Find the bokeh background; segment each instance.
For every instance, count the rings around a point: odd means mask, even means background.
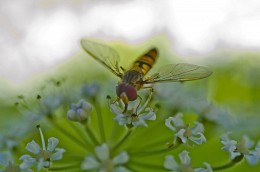
[[[20,113],[26,111],[25,106],[19,109],[14,105],[18,102],[26,100],[25,105],[37,110],[37,95],[46,96],[55,93],[60,94],[56,87],[63,83],[63,90],[70,99],[65,106],[69,108],[69,103],[75,101],[80,94],[76,91],[84,84],[97,81],[103,89],[104,97],[107,93],[113,95],[117,79],[102,66],[86,55],[80,47],[80,38],[87,38],[95,39],[116,49],[121,56],[122,66],[129,67],[133,60],[152,46],[159,47],[160,57],[153,70],[155,71],[164,64],[183,62],[207,66],[213,71],[213,75],[207,79],[186,84],[165,84],[156,86],[157,92],[154,100],[162,104],[162,113],[168,113],[167,108],[174,104],[176,108],[171,109],[171,113],[179,111],[189,114],[197,114],[204,113],[207,119],[217,125],[208,124],[210,129],[209,136],[214,139],[208,145],[201,149],[196,149],[194,155],[209,152],[219,141],[219,134],[226,131],[232,131],[237,138],[246,134],[256,141],[260,138],[260,38],[260,2],[256,0],[220,0],[216,1],[200,0],[193,1],[185,0],[71,0],[15,0],[11,1],[4,0],[0,2],[0,102],[0,126],[4,131],[9,127],[16,124],[20,117]],[[245,161],[241,166],[227,171],[249,170],[257,172],[260,166],[249,167]],[[209,113],[205,113],[210,103],[211,108]],[[217,163],[225,153],[219,155]],[[106,100],[103,104],[105,109]],[[198,162],[202,157],[197,159]]]

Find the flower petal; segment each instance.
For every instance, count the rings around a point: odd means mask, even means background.
[[[178,171],[180,169],[179,165],[176,161],[174,157],[170,155],[169,155],[165,157],[164,166],[165,168],[170,170],[174,170]]]
[[[197,133],[201,136],[199,137],[197,137],[193,136],[189,137],[189,139],[198,145],[203,144],[201,143],[206,142],[206,138],[205,137],[202,133]]]
[[[185,150],[183,151],[179,154],[179,159],[180,157],[181,164],[188,165],[190,165],[191,159],[188,154],[189,154],[189,152]]]
[[[181,140],[183,142],[181,143],[186,143],[187,141],[187,137],[184,135],[186,130],[184,129],[180,129],[182,130],[179,130],[174,136],[176,140],[178,136]]]
[[[145,112],[146,110],[146,113],[140,114],[140,116],[139,117],[144,119],[145,120],[156,120],[156,114],[153,110],[152,108],[146,108]]]
[[[130,172],[132,171],[122,166],[118,166],[112,171],[115,172]]]
[[[190,130],[193,136],[194,135],[198,135],[196,134],[201,133],[204,131],[204,127],[203,124],[202,124],[198,122],[194,122],[195,125],[193,127],[192,126]]]
[[[143,126],[148,127],[148,126],[144,119],[139,117],[134,121],[132,122],[133,126]]]
[[[52,137],[48,139],[48,143],[47,150],[51,152],[54,151],[59,142],[59,140],[57,138],[53,137]]]
[[[175,131],[177,130],[174,125],[173,122],[174,118],[172,117],[170,117],[166,119],[165,122],[165,126],[169,128],[170,130]]]
[[[124,151],[122,152],[115,157],[112,159],[114,160],[112,160],[115,165],[122,164],[126,163],[127,161],[128,163],[129,157],[126,151]]]
[[[45,168],[43,167],[49,168],[50,164],[50,162],[46,161],[45,162],[43,158],[42,158],[38,161],[36,169],[38,170],[36,171],[38,171],[43,168]]]
[[[33,140],[34,141],[32,141],[28,143],[27,142],[26,149],[27,150],[32,153],[37,154],[41,151],[41,149],[39,145]]]
[[[90,156],[86,157],[81,165],[81,169],[86,170],[97,169],[100,165],[100,164],[94,157]]]
[[[24,161],[18,166],[22,169],[27,169],[31,167],[32,166],[37,162],[35,158],[33,158],[29,155],[23,155],[18,159]]]
[[[213,172],[213,171],[209,163],[205,162],[204,165],[207,167],[205,168],[198,168],[194,169],[194,172]]]
[[[65,151],[65,149],[61,148],[56,148],[55,150],[56,152],[51,155],[50,160],[58,160],[62,159],[63,154]]]
[[[98,158],[102,161],[108,160],[109,158],[109,150],[108,145],[104,143],[105,144],[100,145],[102,146],[97,146],[95,149],[96,154]]]

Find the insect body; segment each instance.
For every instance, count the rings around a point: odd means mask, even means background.
[[[118,54],[115,50],[108,46],[91,41],[84,39],[81,40],[81,45],[84,50],[95,59],[105,66],[113,73],[121,79],[121,82],[117,85],[116,90],[117,95],[118,99],[122,99],[125,105],[124,111],[126,111],[129,101],[133,101],[137,99],[138,96],[137,91],[142,88],[146,85],[161,82],[178,82],[195,80],[204,78],[209,76],[212,72],[208,68],[200,66],[189,64],[184,63],[167,65],[162,67],[158,72],[154,74],[149,77],[144,77],[152,67],[156,61],[158,57],[158,52],[156,48],[153,48],[143,55],[141,56],[135,61],[130,69],[126,71],[119,65],[120,58]]]

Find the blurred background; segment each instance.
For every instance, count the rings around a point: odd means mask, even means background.
[[[260,39],[260,2],[257,0],[220,0],[216,1],[198,0],[194,1],[184,0],[104,0],[41,0],[37,1],[31,0],[2,0],[0,3],[0,46],[0,56],[1,60],[0,77],[15,83],[19,83],[29,78],[33,75],[54,66],[69,58],[80,50],[79,41],[81,37],[88,37],[99,38],[103,40],[119,40],[128,44],[136,44],[144,41],[156,35],[163,35],[168,38],[170,50],[176,53],[187,62],[193,61],[206,56],[224,50],[239,51],[259,51]]]

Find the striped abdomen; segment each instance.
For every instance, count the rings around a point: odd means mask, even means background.
[[[154,48],[150,50],[145,54],[137,59],[134,63],[131,69],[129,70],[134,70],[142,73],[142,76],[146,75],[150,69],[151,69],[155,62],[158,57],[157,56],[158,52],[156,48]]]

